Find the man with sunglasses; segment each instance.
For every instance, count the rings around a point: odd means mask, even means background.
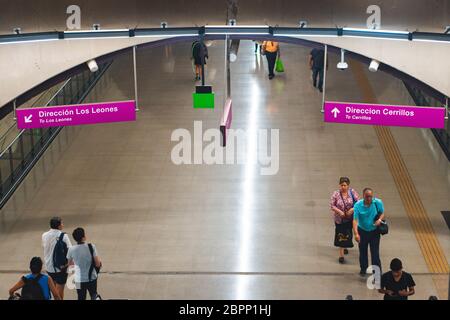
[[[381,235],[377,229],[384,218],[384,206],[381,200],[373,196],[373,191],[370,187],[363,190],[363,199],[358,201],[354,206],[354,213],[353,228],[355,239],[359,244],[360,264],[360,275],[365,277],[368,266],[368,247],[370,247],[372,265],[379,266],[381,274],[381,264],[379,252],[380,240]]]

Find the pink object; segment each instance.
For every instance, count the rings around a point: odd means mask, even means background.
[[[440,129],[445,127],[445,108],[404,106],[355,103],[336,102],[326,101],[324,107],[324,122],[330,122],[368,125],[391,126],[413,127],[420,128],[433,128]]]
[[[132,121],[136,121],[135,100],[125,101],[101,103],[92,103],[39,108],[19,109],[16,110],[17,124],[19,129],[28,129],[65,126],[73,126],[91,124],[117,122]]]
[[[228,97],[225,103],[224,110],[220,125],[223,126],[225,126],[228,130],[231,126],[232,118],[232,100],[229,98]]]
[[[226,142],[227,130],[230,129],[232,120],[232,100],[229,98],[227,98],[224,108],[224,112],[220,122],[220,130],[222,134],[222,146],[226,147]]]

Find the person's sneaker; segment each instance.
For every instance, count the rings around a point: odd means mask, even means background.
[[[322,87],[321,89],[320,87],[319,90],[322,94],[323,90]]]
[[[348,249],[344,249],[344,254],[346,255],[350,254],[349,253]]]
[[[361,270],[359,273],[359,274],[361,277],[365,277],[366,276],[366,272]]]
[[[316,83],[313,83],[313,87],[316,88],[317,87]]]
[[[269,79],[272,80],[274,77],[274,75],[269,75]]]
[[[344,264],[344,257],[339,257],[338,261],[339,261],[340,264]]]

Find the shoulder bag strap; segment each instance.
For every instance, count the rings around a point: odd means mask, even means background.
[[[89,281],[91,281],[92,274],[95,266],[94,252],[93,249],[92,244],[89,243],[88,245],[91,256],[91,265],[89,271]]]
[[[349,191],[354,205],[356,201],[355,202],[355,198],[354,195],[352,191],[354,189],[350,189]]]
[[[373,200],[374,206],[375,204],[377,214],[376,219],[377,221],[381,215],[381,212],[380,214],[378,206],[375,200],[377,199],[375,197]]]
[[[343,202],[344,206],[344,211],[346,211],[346,207],[347,208],[345,200],[342,195],[340,191],[338,191],[339,194]]]

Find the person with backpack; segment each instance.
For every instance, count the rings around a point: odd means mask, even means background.
[[[275,77],[274,70],[277,57],[280,57],[280,52],[279,43],[274,41],[264,41],[262,45],[262,48],[263,52],[267,59],[268,63],[269,76],[269,80],[271,80]]]
[[[363,191],[363,199],[359,200],[354,206],[354,214],[353,227],[355,238],[359,245],[360,276],[365,276],[368,268],[368,247],[370,247],[371,259],[372,265],[379,266],[381,275],[382,269],[379,251],[381,234],[379,228],[383,223],[385,215],[383,202],[379,199],[374,197],[372,188],[365,188]]]
[[[95,245],[91,244],[86,244],[86,239],[85,230],[82,228],[77,228],[73,231],[72,236],[77,243],[78,244],[69,248],[67,256],[69,263],[73,263],[75,266],[75,281],[77,289],[78,300],[86,300],[87,292],[88,291],[92,300],[96,300],[98,298],[97,283],[98,274],[102,265],[101,261],[98,255]]]
[[[332,214],[335,225],[335,232],[334,245],[339,248],[339,254],[338,263],[343,264],[345,260],[344,255],[348,254],[348,248],[353,248],[352,234],[354,205],[359,199],[359,195],[354,189],[350,188],[350,179],[347,177],[341,177],[339,181],[339,190],[332,193],[330,204]]]
[[[206,59],[208,59],[209,58],[207,46],[203,43],[197,40],[196,40],[192,43],[191,50],[191,59],[193,62],[195,69],[195,80],[201,80],[202,68],[202,63],[205,67],[206,63]]]
[[[61,300],[59,293],[52,279],[48,275],[42,274],[43,260],[39,257],[33,257],[30,262],[30,269],[31,273],[23,276],[9,291],[10,297],[15,297],[21,300],[51,300],[52,294],[55,300]],[[20,290],[21,288],[22,290],[20,295],[16,294],[16,291]]]
[[[66,233],[62,232],[64,225],[62,219],[59,217],[53,217],[50,221],[50,230],[46,232],[42,235],[42,245],[44,249],[44,256],[45,268],[48,274],[54,281],[60,297],[64,300],[64,289],[68,276],[67,268],[68,270],[67,252],[71,245],[70,239]]]

